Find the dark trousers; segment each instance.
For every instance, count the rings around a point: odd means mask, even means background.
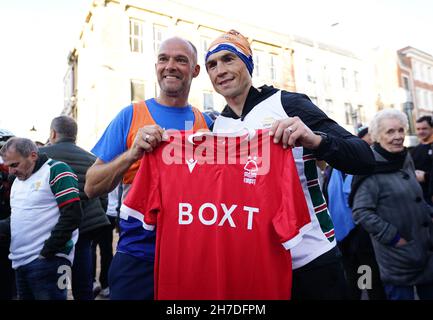
[[[8,257],[9,253],[9,246],[4,245],[0,245],[0,300],[10,300],[14,297],[15,293],[15,273],[11,266],[11,262]]]
[[[93,291],[93,276],[92,278],[93,270],[91,249],[92,237],[90,234],[80,234],[77,242],[75,246],[75,252],[74,259],[72,267],[72,291],[74,300],[94,300]]]
[[[341,255],[337,247],[336,247],[323,254],[303,267],[293,270],[292,300],[341,300],[346,299],[346,287],[343,268],[341,261]]]
[[[42,259],[38,258],[27,264],[16,269],[16,278],[18,297],[21,300],[67,300],[67,281],[63,281],[64,271],[70,268],[70,264],[67,259],[59,257],[53,257],[51,258]]]
[[[352,300],[361,300],[362,291],[358,284],[361,274],[357,272],[361,266],[368,266],[371,271],[371,289],[366,288],[369,300],[387,300],[380,276],[379,268],[375,258],[374,253],[359,252],[348,255],[344,254],[343,255],[342,259],[346,277],[346,281],[348,289],[348,298]]]
[[[113,257],[113,251],[112,247],[113,243],[113,231],[115,224],[115,218],[108,216],[111,226],[103,227],[99,234],[96,236],[92,244],[92,250],[93,272],[93,279],[96,280],[96,261],[97,257],[96,252],[96,248],[99,244],[100,254],[100,269],[99,280],[102,289],[107,288],[108,286],[108,271],[110,267]]]
[[[109,274],[110,300],[153,300],[154,296],[154,262],[137,258],[131,255],[120,252],[116,252],[110,267]]]
[[[362,227],[358,225],[340,242],[339,241],[338,246],[342,255],[342,260],[345,273],[348,292],[348,299],[355,300],[360,300],[362,293],[360,286],[364,284],[362,277],[368,276],[372,288],[366,288],[369,300],[386,300],[385,291],[380,276],[379,268],[375,257],[374,250],[371,243],[370,237]]]
[[[414,288],[416,287],[417,293],[420,300],[433,300],[433,284],[427,284],[412,286],[402,286],[396,285],[386,284],[384,285],[387,296],[389,300],[415,300]]]

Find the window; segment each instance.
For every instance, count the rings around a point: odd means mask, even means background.
[[[263,72],[262,68],[263,68],[263,51],[255,50],[254,55],[253,53],[254,66],[254,70],[253,72],[254,76],[259,77],[261,77]]]
[[[313,75],[313,61],[310,59],[306,59],[306,78],[307,82],[314,83],[315,81]]]
[[[416,61],[412,61],[412,66],[414,79],[418,80],[419,78],[419,71],[418,67],[419,67],[418,63]]]
[[[130,46],[131,52],[143,53],[143,22],[138,20],[132,19],[130,19]]]
[[[203,106],[205,111],[208,110],[213,110],[214,108],[213,96],[212,92],[204,92],[203,95]]]
[[[71,63],[68,67],[63,83],[64,85],[64,105],[66,108],[70,107],[74,104],[75,100],[75,95],[74,89],[75,91],[74,80],[74,67]]]
[[[359,72],[358,71],[354,71],[353,75],[354,77],[354,87],[355,91],[357,91],[358,92],[360,88],[359,76]]]
[[[198,62],[199,64],[203,63],[207,53],[207,51],[211,42],[211,40],[209,37],[201,36],[200,39],[200,44]]]
[[[329,69],[327,65],[323,66],[323,81],[325,88],[329,88],[331,86],[331,82],[330,78]]]
[[[331,99],[326,99],[325,102],[325,110],[324,110],[327,115],[331,115],[333,112],[333,100]]]
[[[277,62],[278,58],[276,54],[270,54],[269,60],[270,78],[273,81],[277,81]]]
[[[154,47],[155,53],[157,53],[159,49],[160,45],[164,38],[166,33],[167,28],[164,26],[154,24],[153,29],[153,37]]]
[[[353,123],[353,112],[352,105],[349,103],[345,103],[345,123],[348,125],[352,125]]]
[[[410,90],[409,79],[408,77],[404,76],[403,77],[403,83],[404,89],[409,90]]]
[[[131,80],[131,101],[133,102],[137,102],[143,100],[144,100],[145,96],[144,87],[144,81],[140,80]]]
[[[416,102],[418,107],[422,107],[422,103],[421,98],[422,100],[422,94],[421,90],[417,88],[416,91]]]
[[[430,91],[430,109],[432,109],[433,111],[433,92]]]
[[[342,88],[347,88],[348,86],[347,76],[347,72],[346,68],[341,68],[341,74]]]
[[[357,109],[355,112],[354,119],[355,123],[353,123],[357,126],[361,124],[363,119],[362,114],[363,105],[359,105],[358,104]]]
[[[422,72],[422,76],[421,81],[424,82],[428,82],[428,69],[427,65],[423,64],[421,68]]]
[[[433,83],[433,78],[432,69],[433,68],[429,67],[427,69],[427,82],[429,83]]]

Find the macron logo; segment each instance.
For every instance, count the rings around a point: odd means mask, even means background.
[[[197,163],[197,160],[195,160],[191,158],[192,159],[186,160],[186,162],[187,164],[190,172],[191,174],[194,168]]]

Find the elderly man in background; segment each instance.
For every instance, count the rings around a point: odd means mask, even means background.
[[[62,274],[68,274],[68,270],[73,261],[74,247],[78,237],[78,228],[82,215],[76,175],[67,164],[49,159],[46,155],[38,153],[37,146],[29,139],[15,137],[8,140],[0,151],[0,155],[9,169],[9,173],[16,176],[11,189],[11,208],[10,227],[11,241],[9,257],[12,261],[12,266],[16,271],[18,298],[24,300],[67,300],[67,281],[61,278]]]

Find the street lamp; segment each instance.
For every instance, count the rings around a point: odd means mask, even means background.
[[[410,135],[414,135],[415,134],[413,122],[412,110],[414,109],[414,105],[412,101],[409,100],[404,103],[404,111],[406,114],[408,118],[409,126],[408,134]]]
[[[406,115],[408,119],[408,130],[405,141],[405,146],[412,147],[418,144],[418,139],[415,133],[414,127],[413,114],[414,105],[413,103],[411,94],[409,90],[402,88],[398,88],[397,94],[398,102],[402,105],[402,110]]]
[[[397,92],[397,98],[398,102],[402,105],[402,110],[406,115],[408,119],[408,122],[409,126],[407,134],[410,135],[415,135],[412,110],[414,109],[414,105],[413,103],[411,94],[409,90],[403,88],[399,88]]]

